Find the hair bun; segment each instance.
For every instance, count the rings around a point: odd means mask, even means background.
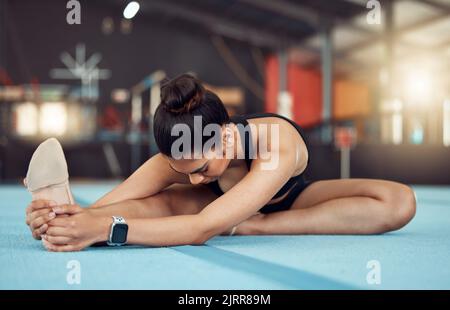
[[[186,113],[191,111],[201,104],[205,90],[200,81],[191,75],[187,74],[183,74],[171,80],[163,80],[161,84],[161,103],[165,108],[168,111],[172,113]]]

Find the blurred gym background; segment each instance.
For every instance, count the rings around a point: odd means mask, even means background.
[[[305,128],[310,146],[311,164],[307,171],[308,177],[314,180],[344,177],[382,178],[413,184],[450,184],[450,0],[399,0],[395,1],[333,0],[144,0],[133,2],[123,0],[81,1],[81,24],[68,24],[69,1],[53,0],[0,0],[0,183],[16,183],[25,175],[31,154],[39,143],[49,136],[56,136],[63,144],[72,180],[119,179],[126,177],[157,151],[152,136],[152,115],[159,101],[159,82],[166,76],[171,77],[187,72],[195,74],[222,98],[230,113],[277,112],[293,119]]]

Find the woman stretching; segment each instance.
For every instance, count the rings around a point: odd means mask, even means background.
[[[229,117],[220,99],[212,92],[204,89],[200,81],[189,75],[182,75],[164,83],[161,89],[161,101],[154,116],[154,134],[160,153],[152,157],[122,183],[87,208],[82,208],[74,202],[69,188],[67,168],[61,147],[55,139],[49,139],[39,146],[31,160],[25,184],[32,195],[32,202],[27,209],[27,223],[36,239],[42,239],[45,247],[50,251],[77,251],[97,243],[106,242],[110,245],[132,244],[154,246],[202,244],[214,236],[222,234],[232,235],[377,234],[399,229],[408,223],[415,215],[415,195],[410,187],[392,181],[363,179],[329,180],[313,182],[305,180],[304,172],[308,164],[308,151],[301,128],[290,120],[275,114],[266,113],[247,116]]]

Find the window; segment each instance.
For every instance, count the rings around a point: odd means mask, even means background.
[[[62,135],[66,132],[67,126],[67,112],[66,107],[63,103],[59,102],[54,102],[50,103],[45,103],[41,106],[39,128],[40,126],[40,133],[46,135]]]
[[[15,106],[16,124],[15,128],[18,135],[23,136],[32,136],[37,134],[38,128],[37,123],[38,115],[38,111],[37,107],[34,103],[28,102],[24,102],[26,103],[21,103]]]
[[[450,99],[448,99],[444,101],[443,108],[443,142],[444,146],[450,146]]]

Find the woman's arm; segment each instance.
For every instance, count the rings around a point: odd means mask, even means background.
[[[255,214],[259,209],[272,199],[273,195],[283,186],[291,176],[296,160],[295,150],[280,151],[280,160],[275,170],[261,170],[262,160],[255,160],[251,170],[242,180],[226,193],[212,202],[197,215],[187,215],[148,219],[129,219],[128,243],[155,246],[162,246],[192,244],[200,244],[238,224]],[[302,157],[307,160],[306,156]]]
[[[129,219],[128,243],[155,246],[166,246],[196,244],[200,244],[238,224],[255,214],[261,207],[265,205],[290,177],[288,173],[283,177],[282,173],[287,171],[281,169],[277,171],[271,171],[251,172],[230,190],[203,209],[199,214],[191,215],[174,216],[162,218],[146,219]],[[270,184],[267,180],[271,180]]]
[[[90,207],[94,208],[115,203],[126,200],[139,199],[153,195],[159,192],[165,188],[175,183],[188,183],[189,181],[188,177],[175,171],[169,167],[168,161],[159,153],[148,160],[124,181],[108,193],[99,199],[93,204]]]

